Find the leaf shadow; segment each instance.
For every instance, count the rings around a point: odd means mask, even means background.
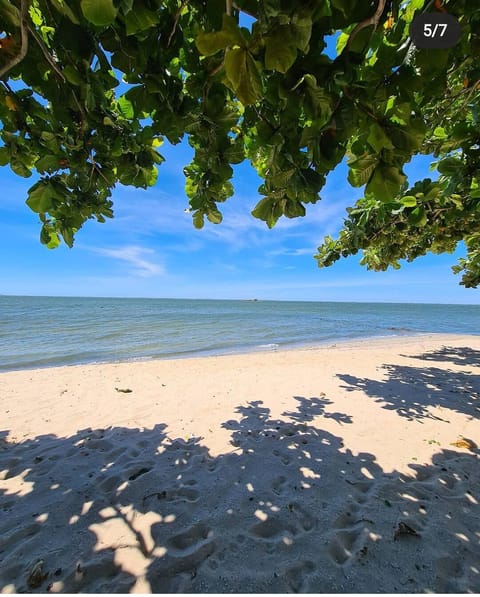
[[[432,464],[414,466],[410,475],[383,471],[374,454],[362,452],[353,454],[340,435],[324,430],[321,419],[329,415],[340,424],[353,421],[346,413],[329,413],[332,402],[324,398],[295,396],[297,409],[275,418],[260,399],[236,407],[236,417],[222,424],[231,434],[232,451],[213,456],[203,438],[172,438],[162,422],[149,429],[111,428],[82,430],[69,437],[44,435],[22,441],[12,440],[6,431],[0,432],[0,556],[0,590],[22,592],[269,592],[356,592],[370,589],[375,576],[375,591],[428,590],[464,592],[480,590],[480,577],[474,571],[480,550],[475,532],[478,515],[478,459],[476,455],[443,450],[436,455]],[[395,540],[395,531],[400,521],[407,521],[422,538]],[[31,570],[40,560],[44,576],[35,587],[28,583]],[[398,559],[399,549],[404,552],[402,573],[392,572],[390,564]],[[417,570],[415,564],[428,558],[429,565]],[[458,552],[462,563],[449,556]]]
[[[395,411],[399,416],[420,422],[426,419],[448,422],[449,410],[462,414],[472,419],[480,417],[480,375],[473,373],[471,369],[461,370],[422,365],[417,367],[394,364],[384,364],[385,378],[381,380],[362,378],[346,374],[337,374],[337,377],[345,383],[342,387],[348,391],[360,390],[373,399],[385,409]],[[445,347],[440,350],[408,357],[429,362],[439,361],[470,367],[476,366],[479,352],[462,348]]]

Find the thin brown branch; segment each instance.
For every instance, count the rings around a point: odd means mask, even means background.
[[[20,22],[21,42],[21,47],[18,55],[14,56],[10,60],[4,67],[0,69],[0,78],[2,77],[15,66],[21,62],[25,57],[27,53],[28,49],[28,35],[26,19],[27,13],[28,4],[28,0],[21,0]]]
[[[213,77],[223,68],[224,64],[223,60],[222,62],[217,65],[213,70],[208,73],[209,75],[209,77]]]
[[[28,30],[32,35],[35,40],[39,46],[47,61],[51,66],[56,73],[61,79],[65,84],[66,79],[56,63],[54,58],[49,52],[42,39],[38,35],[34,29],[34,28],[28,25]]]
[[[445,117],[445,113],[451,108],[457,99],[466,93],[466,96],[463,101],[460,107],[455,111],[460,114],[471,98],[475,91],[479,91],[480,87],[480,79],[473,84],[473,86],[462,89],[460,92],[448,98],[449,102],[446,106],[442,104],[436,118],[432,119],[431,123],[429,125],[429,129],[435,129],[443,121]]]
[[[84,110],[82,106],[73,89],[71,89],[74,100],[78,108],[82,118],[80,129],[81,134],[83,135],[85,131],[85,127],[87,118]]]
[[[229,16],[231,16],[232,10],[232,4],[233,0],[226,0],[226,14]]]
[[[103,173],[100,166],[95,162],[95,169],[97,172],[104,180],[107,184],[109,187],[110,185],[110,184],[108,180]]]
[[[176,31],[181,14],[182,11],[184,7],[185,7],[189,0],[183,0],[176,14],[175,18],[174,25],[168,39],[167,43],[167,47],[169,47],[172,39]]]
[[[471,97],[474,93],[475,91],[479,91],[480,87],[480,79],[474,83],[472,87],[464,89],[467,94],[467,95],[462,104],[460,108],[460,112],[464,108],[469,101]]]
[[[381,16],[384,10],[385,6],[386,0],[379,0],[377,8],[375,12],[372,16],[365,19],[356,25],[356,26],[352,31],[346,43],[344,51],[348,51],[356,35],[363,29],[368,26],[372,26],[376,29]]]

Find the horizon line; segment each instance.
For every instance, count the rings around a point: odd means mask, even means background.
[[[374,301],[362,300],[331,300],[311,299],[307,300],[303,299],[278,299],[253,297],[245,298],[214,298],[182,297],[171,297],[127,296],[103,296],[75,295],[56,295],[16,294],[0,293],[0,297],[23,298],[55,298],[88,299],[104,299],[127,300],[181,300],[204,301],[230,301],[253,302],[285,302],[308,303],[331,303],[348,304],[352,303],[361,304],[380,304],[403,305],[439,305],[446,306],[450,305],[473,306],[480,306],[480,303],[468,303],[458,302],[452,303],[446,302],[442,303],[434,302],[412,301],[384,301],[378,300]]]

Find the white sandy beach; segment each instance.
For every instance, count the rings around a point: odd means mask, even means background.
[[[55,368],[0,373],[0,592],[401,592],[480,592],[480,345],[479,336],[426,335],[334,344],[312,349],[203,358]]]

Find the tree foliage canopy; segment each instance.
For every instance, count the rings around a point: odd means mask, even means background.
[[[326,238],[315,257],[322,267],[362,250],[362,263],[378,271],[429,252],[452,252],[461,239],[467,244],[467,256],[453,269],[463,272],[462,285],[475,288],[480,282],[480,5],[467,0],[387,0],[161,0],[0,0],[0,163],[24,178],[39,173],[28,193],[27,205],[42,219],[41,242],[52,248],[63,240],[72,247],[74,235],[87,219],[113,217],[111,193],[116,183],[145,188],[154,184],[163,158],[159,150],[164,139],[176,145],[186,136],[194,151],[193,161],[185,167],[186,188],[195,227],[203,227],[205,217],[215,225],[223,220],[218,206],[232,195],[232,166],[248,158],[263,180],[259,190],[261,198],[252,213],[272,228],[280,217],[304,216],[307,204],[317,202],[328,175],[345,157],[348,161],[350,185],[364,189],[364,197],[351,207],[338,239]],[[446,10],[461,22],[461,40],[449,50],[416,49],[409,37],[409,24],[418,14]],[[409,184],[402,168],[417,154],[434,155],[437,175]],[[326,55],[326,42],[337,35],[337,56]],[[250,27],[239,27],[239,14],[249,15]]]

